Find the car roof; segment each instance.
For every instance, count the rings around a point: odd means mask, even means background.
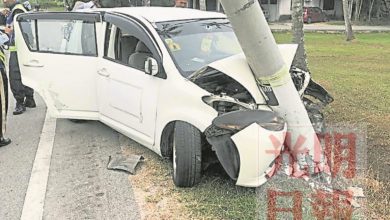
[[[214,12],[209,12],[193,9],[186,8],[164,7],[121,7],[119,8],[101,8],[96,10],[103,11],[120,13],[136,17],[141,17],[147,20],[152,23],[159,22],[181,20],[197,19],[218,18],[226,18],[225,14]]]

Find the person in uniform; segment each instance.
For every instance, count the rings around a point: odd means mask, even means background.
[[[27,11],[26,7],[17,0],[3,0],[4,4],[8,9],[5,32],[7,33],[10,39],[9,42],[10,59],[9,62],[9,69],[10,87],[16,101],[16,106],[13,114],[16,115],[22,114],[26,109],[26,107],[31,108],[35,108],[36,104],[33,96],[35,91],[29,87],[24,85],[22,82],[20,70],[17,55],[17,48],[15,47],[13,27],[13,20],[16,14],[28,12]]]
[[[4,51],[4,44],[8,42],[9,40],[8,36],[4,33],[0,32],[0,73],[1,71],[0,80],[0,147],[5,146],[11,143],[10,139],[4,137],[6,128],[7,115],[8,105],[8,80],[5,68],[6,58]],[[5,24],[5,20],[4,18],[4,23],[0,24],[0,25],[4,25]]]

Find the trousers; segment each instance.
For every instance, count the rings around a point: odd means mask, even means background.
[[[34,93],[33,89],[29,87],[24,85],[22,82],[20,70],[18,61],[17,52],[11,52],[10,54],[9,67],[9,77],[11,90],[15,99],[18,103],[23,103],[25,98],[33,98]]]
[[[8,80],[6,72],[4,68],[0,68],[1,73],[0,84],[0,124],[1,128],[0,128],[1,136],[2,138],[5,133],[6,128],[6,124],[8,108]]]

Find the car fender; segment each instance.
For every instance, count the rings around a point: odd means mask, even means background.
[[[186,79],[182,78],[177,80],[183,80],[183,83],[175,83],[175,87],[170,87],[170,82],[161,89],[162,93],[159,98],[159,102],[157,114],[154,151],[160,155],[161,155],[160,145],[164,128],[171,122],[178,121],[183,121],[192,125],[202,132],[209,126],[211,125],[212,121],[218,114],[216,110],[202,101],[202,97],[210,94]]]

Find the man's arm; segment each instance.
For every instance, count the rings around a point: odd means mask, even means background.
[[[6,26],[5,31],[6,35],[7,33],[9,37],[10,36],[12,35],[14,30],[13,26],[13,22],[12,21],[11,25]],[[12,19],[14,19],[14,17],[18,14],[24,13],[24,11],[19,9],[18,9],[14,10],[14,11],[12,15]]]

